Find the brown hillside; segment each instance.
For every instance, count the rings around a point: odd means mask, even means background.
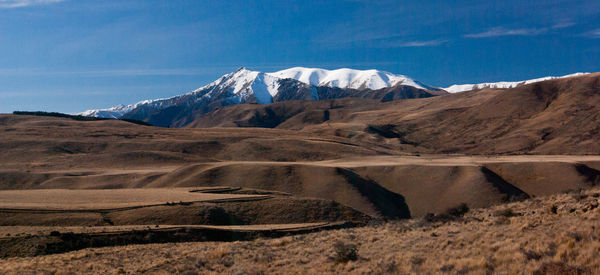
[[[391,219],[422,216],[429,212],[439,213],[463,203],[473,207],[483,207],[498,203],[594,186],[600,183],[600,158],[582,154],[600,154],[599,115],[599,74],[548,81],[506,90],[484,90],[427,98],[382,103],[376,100],[352,98],[327,101],[293,101],[267,105],[242,105],[219,109],[198,119],[195,126],[253,126],[257,127],[165,128],[143,126],[120,121],[76,121],[64,118],[0,115],[0,189],[97,189],[116,188],[234,186],[290,193],[295,196],[331,200],[369,215]],[[471,154],[519,154],[523,156],[467,156]],[[450,152],[468,155],[440,155]]]

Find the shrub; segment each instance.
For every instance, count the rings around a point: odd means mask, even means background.
[[[505,209],[496,211],[495,210],[494,215],[497,216],[510,217],[519,216],[519,214],[514,212],[513,211],[512,209],[508,208]]]
[[[532,250],[528,250],[521,248],[521,253],[526,257],[528,261],[534,260],[538,260],[542,258],[544,256],[540,253]]]
[[[448,215],[456,217],[461,217],[469,211],[469,208],[466,203],[462,203],[456,207],[448,209],[446,212]]]
[[[557,209],[558,209],[557,205],[552,205],[550,209],[550,212],[554,214],[557,214]]]
[[[426,214],[423,219],[427,222],[439,222],[437,221],[446,222],[451,221],[461,217],[469,211],[469,208],[466,203],[461,203],[461,204],[455,207],[447,209],[444,213],[437,214],[429,213]]]
[[[342,241],[337,241],[334,245],[335,254],[335,258],[336,262],[340,263],[344,263],[350,261],[354,261],[358,259],[358,250],[357,245],[349,243],[346,243]]]

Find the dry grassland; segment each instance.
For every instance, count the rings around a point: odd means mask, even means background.
[[[297,236],[241,242],[221,243],[216,242],[138,245],[119,247],[88,249],[62,254],[29,258],[12,258],[0,260],[0,273],[10,274],[39,273],[56,274],[81,273],[110,274],[119,273],[136,274],[140,273],[157,274],[263,274],[267,273],[284,274],[344,273],[361,274],[447,273],[452,274],[598,274],[600,270],[600,229],[598,223],[600,216],[599,200],[600,188],[586,191],[540,197],[484,209],[474,209],[463,216],[446,222],[417,219],[356,228],[327,231]]]
[[[143,189],[108,189],[86,190],[49,189],[27,190],[0,190],[0,208],[50,210],[92,210],[142,206],[166,204],[166,203],[222,201],[240,199],[254,199],[267,197],[259,195],[219,194],[196,192],[188,192],[199,188],[145,188]]]

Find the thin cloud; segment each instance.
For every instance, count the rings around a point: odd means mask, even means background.
[[[562,23],[558,23],[552,26],[552,29],[561,29],[571,27],[575,25],[575,23],[573,22],[560,22]]]
[[[448,42],[449,40],[440,39],[430,40],[409,40],[401,39],[393,38],[395,39],[390,39],[376,40],[370,41],[367,43],[365,43],[365,46],[375,48],[399,48],[420,47],[432,47],[439,46]]]
[[[24,7],[36,5],[43,5],[62,2],[67,0],[0,0],[0,8],[7,9]]]
[[[483,38],[503,36],[533,36],[542,34],[546,32],[548,28],[531,28],[511,29],[507,29],[500,27],[492,28],[485,32],[464,35],[464,37],[471,38]]]
[[[582,34],[582,36],[590,38],[600,38],[600,29],[596,29],[591,31],[590,31]]]
[[[439,40],[420,41],[416,41],[402,42],[395,44],[396,47],[425,47],[438,46],[444,44],[448,42],[448,40],[444,40],[438,39]],[[388,45],[390,46],[394,47],[394,44],[393,44]]]
[[[348,47],[353,46],[359,46],[371,48],[397,48],[420,47],[432,47],[439,46],[450,41],[445,39],[423,40],[412,40],[406,39],[405,35],[381,35],[365,35],[365,37],[354,39],[350,39],[342,41],[338,41],[338,43],[324,44],[330,46],[334,46],[337,48],[344,46]]]

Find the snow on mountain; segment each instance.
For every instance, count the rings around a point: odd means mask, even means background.
[[[279,78],[261,72],[248,70],[242,67],[234,72],[226,75],[206,86],[200,88],[191,93],[197,93],[208,90],[204,96],[213,96],[218,93],[229,92],[240,101],[246,101],[252,94],[259,104],[272,103],[272,97],[278,93],[279,83],[278,85]]]
[[[93,117],[112,118],[116,119],[122,117],[126,113],[142,105],[150,103],[157,100],[145,100],[134,104],[124,105],[120,105],[109,108],[102,109],[88,110],[83,112],[77,114],[79,115]]]
[[[344,68],[335,70],[329,70],[314,68],[295,67],[267,74],[283,79],[288,78],[295,79],[304,83],[319,86],[323,86],[343,88],[362,89],[368,89],[375,90],[390,87],[397,85],[403,85],[410,86],[421,89],[430,89],[432,88],[402,75],[396,75],[391,73],[375,70],[357,70]]]
[[[505,89],[509,88],[513,88],[519,86],[554,79],[563,78],[584,75],[589,73],[576,73],[558,77],[554,76],[544,77],[535,79],[513,82],[499,82],[487,83],[471,84],[467,84],[453,85],[443,89],[450,93],[455,93],[473,90],[477,89],[490,88]]]

